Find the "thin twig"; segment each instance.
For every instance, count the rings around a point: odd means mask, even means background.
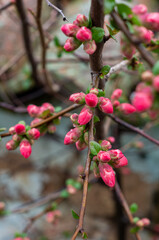
[[[64,14],[62,10],[57,7],[48,0],[46,0],[46,1],[48,5],[49,6],[53,8],[62,15],[63,19],[63,21],[68,21],[68,20]]]
[[[6,4],[1,7],[0,8],[0,13],[4,10],[5,10],[9,7],[15,4],[16,3],[10,2]]]

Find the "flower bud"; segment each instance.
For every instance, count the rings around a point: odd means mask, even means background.
[[[138,227],[144,227],[150,225],[150,220],[147,218],[143,218],[139,220],[138,220],[136,224]]]
[[[76,142],[76,146],[77,150],[81,151],[85,149],[87,146],[87,144],[86,143],[79,140]]]
[[[103,140],[100,145],[101,145],[102,150],[105,151],[106,151],[112,148],[112,146],[110,142],[106,140]]]
[[[81,27],[84,26],[86,26],[87,27],[89,23],[89,22],[86,16],[82,14],[78,14],[75,21],[72,23],[74,24]]]
[[[112,100],[116,99],[114,100],[116,100],[120,98],[122,94],[123,90],[122,92],[122,89],[115,89],[112,94],[111,97]]]
[[[6,149],[9,150],[15,150],[18,146],[18,144],[14,141],[12,139],[10,140],[6,143]]]
[[[109,162],[111,159],[109,152],[103,151],[99,151],[99,153],[97,155],[97,159],[100,161],[105,162]]]
[[[54,211],[51,211],[47,213],[46,216],[46,220],[48,223],[52,223],[54,220],[55,214],[54,216]]]
[[[20,151],[23,156],[25,157],[23,158],[28,158],[31,154],[32,150],[30,142],[27,140],[25,139],[21,141],[20,146]]]
[[[85,94],[82,92],[78,93],[75,93],[70,96],[69,100],[75,103],[79,104],[83,104],[85,100]]]
[[[75,194],[77,191],[77,189],[71,185],[67,185],[67,190],[69,194]]]
[[[91,93],[90,93],[85,96],[85,100],[86,104],[90,107],[96,107],[96,106],[98,102],[98,98],[95,94]]]
[[[147,13],[147,6],[143,4],[138,4],[140,5],[135,5],[132,9],[133,13],[135,13],[137,15],[143,14]]]
[[[39,112],[39,107],[35,105],[28,105],[27,110],[30,116],[33,117],[37,117],[37,116]]]
[[[110,150],[109,153],[112,160],[117,160],[121,159],[124,155],[121,151],[122,150],[116,149],[112,149],[114,150]]]
[[[111,136],[107,138],[108,141],[112,143],[116,142],[115,141],[115,138],[112,136]]]
[[[131,114],[135,112],[136,112],[136,110],[134,106],[128,103],[122,103],[121,105],[120,103],[119,109],[121,112],[127,115]]]
[[[78,114],[75,113],[71,115],[70,118],[73,124],[77,124],[78,122]]]
[[[21,141],[22,137],[17,134],[15,134],[12,136],[12,140],[18,143],[19,142]]]
[[[9,133],[12,135],[16,133],[15,128],[14,126],[13,126],[9,128]]]
[[[30,126],[32,126],[41,122],[43,120],[39,118],[35,118],[31,123]]]
[[[78,31],[76,35],[76,38],[80,41],[85,42],[83,41],[88,41],[92,39],[92,34],[91,30],[86,27],[81,27]]]
[[[152,38],[154,35],[154,33],[150,30],[149,30],[146,28],[142,26],[140,27],[141,26],[136,26],[134,27],[135,33],[135,34],[138,38],[139,36],[139,39],[145,43],[147,43],[147,44],[151,42]]]
[[[144,24],[147,25],[145,26],[152,30],[155,31],[159,31],[159,13],[157,12],[151,12],[153,13],[148,13],[145,18],[144,20]]]
[[[117,100],[116,100],[114,101],[113,102],[113,107],[118,107],[120,104],[121,103]]]
[[[42,107],[45,107],[43,108],[50,111],[50,113],[54,113],[55,110],[52,104],[48,103],[44,103],[43,102]]]
[[[54,124],[49,124],[48,129],[47,129],[50,134],[51,134],[55,133],[56,129],[56,126],[52,125]]]
[[[109,114],[113,113],[113,107],[111,102],[108,98],[100,97],[99,100],[99,109],[103,112]]]
[[[97,47],[95,41],[93,40],[88,41],[84,42],[84,51],[88,54],[90,55],[94,53],[95,52]]]
[[[79,47],[81,43],[76,39],[72,37],[71,37],[67,39],[65,43],[64,48],[67,52],[70,52],[75,50]]]
[[[124,56],[129,59],[131,59],[135,53],[136,52],[136,48],[124,37],[122,35],[121,40],[121,51]]]
[[[98,95],[99,91],[97,88],[91,88],[90,91],[90,93],[92,93],[96,95]]]
[[[79,128],[73,128],[75,129],[71,129],[66,135],[64,139],[64,144],[66,145],[71,144],[77,141],[80,137],[82,133],[81,129]]]
[[[27,133],[27,134],[30,139],[37,140],[40,136],[40,131],[38,129],[34,128],[30,129]]]
[[[158,93],[159,91],[159,76],[156,76],[153,80],[153,86]]]
[[[26,131],[25,126],[22,124],[16,124],[15,127],[15,132],[19,135],[23,135]]]
[[[4,210],[5,208],[5,203],[4,202],[0,202],[0,212]]]
[[[81,111],[79,115],[78,122],[80,125],[84,125],[88,123],[92,118],[93,117],[93,113],[91,109],[89,107],[85,106]]]
[[[118,168],[128,165],[128,161],[126,157],[124,156],[120,158],[120,159],[113,162],[113,167]]]
[[[71,37],[75,37],[79,29],[80,28],[76,25],[71,23],[67,23],[69,24],[62,25],[61,30],[66,36]]]
[[[105,184],[109,186],[110,187],[114,187],[115,183],[115,174],[113,168],[108,164],[106,163],[102,164],[104,163],[99,163],[99,169],[100,175]]]
[[[154,77],[152,72],[148,70],[144,72],[143,72],[141,76],[142,80],[145,82],[152,82],[153,78]]]
[[[135,92],[132,102],[133,106],[135,107],[138,112],[142,112],[147,110],[151,108],[153,102],[147,94],[142,92]]]

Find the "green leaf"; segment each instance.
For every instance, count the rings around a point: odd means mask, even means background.
[[[117,34],[119,31],[119,30],[110,25],[106,24],[107,27],[110,35],[112,36]]]
[[[74,179],[67,179],[66,181],[66,185],[72,185],[72,187],[74,183]]]
[[[133,15],[131,19],[131,21],[133,24],[134,25],[141,26],[142,25],[140,19],[137,17],[139,16]]]
[[[92,33],[92,39],[96,40],[95,41],[96,43],[97,41],[97,43],[102,41],[105,34],[104,29],[99,27],[94,27],[91,29]]]
[[[56,108],[55,106],[55,111],[56,113],[62,110],[62,107],[61,106],[57,106]]]
[[[74,219],[79,219],[79,215],[74,211],[72,209],[72,215]]]
[[[121,3],[122,4],[117,4],[117,7],[119,15],[123,18],[126,18],[126,20],[131,13],[132,15],[132,10],[131,9],[128,5]]]
[[[157,61],[152,70],[153,74],[155,75],[159,75],[159,61]]]
[[[54,201],[51,205],[51,207],[53,211],[57,209],[58,204],[55,202]]]
[[[100,144],[96,143],[98,142],[92,141],[90,143],[90,148],[91,154],[95,155],[99,154],[98,153],[101,149],[101,148]]]
[[[21,124],[25,126],[26,125],[25,121],[21,120],[23,121],[20,121],[17,123]]]
[[[134,233],[133,234],[137,233],[140,229],[139,227],[134,227],[130,229],[130,233]]]
[[[61,119],[57,118],[53,120],[53,122],[55,125],[59,125],[60,124],[60,120]]]
[[[92,21],[90,13],[89,14],[89,19],[88,28],[92,28]]]
[[[61,46],[59,38],[56,36],[55,36],[53,40],[56,47],[60,47]]]
[[[126,25],[127,25],[130,32],[130,33],[134,34],[134,29],[132,24],[128,21],[126,21]]]
[[[106,65],[102,67],[101,72],[104,76],[105,75],[108,74],[111,68],[109,65]]]
[[[82,237],[84,239],[88,239],[87,233],[85,232],[83,232]]]
[[[69,195],[68,191],[64,189],[63,191],[62,189],[60,196],[63,198],[68,198],[69,196]]]
[[[135,217],[134,216],[133,221],[135,224],[140,220],[140,218],[136,217]]]
[[[98,97],[104,97],[105,95],[105,89],[104,91],[101,89],[99,89],[98,92]]]
[[[107,14],[111,13],[115,6],[115,0],[104,0],[104,13]]]
[[[0,132],[2,132],[6,130],[6,128],[0,128]]]
[[[28,124],[26,127],[26,131],[29,131],[31,128]]]
[[[73,187],[74,187],[78,190],[80,190],[82,186],[83,185],[79,182],[75,181],[73,185]]]
[[[100,121],[99,117],[95,115],[94,118],[94,123],[96,123]]]

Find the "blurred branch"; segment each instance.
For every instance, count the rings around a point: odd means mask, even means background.
[[[0,13],[4,10],[5,10],[9,7],[15,4],[13,1],[11,1],[6,4],[0,7]]]
[[[17,107],[8,103],[4,102],[0,102],[0,107],[2,107],[2,108],[10,110],[16,113],[27,113],[27,108],[23,107]]]
[[[48,0],[46,0],[46,1],[49,7],[50,6],[51,7],[61,14],[63,18],[63,21],[68,21],[62,10],[57,7]]]

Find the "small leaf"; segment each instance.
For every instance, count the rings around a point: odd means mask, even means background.
[[[85,232],[83,232],[82,237],[84,239],[88,239],[87,233]]]
[[[98,91],[98,97],[104,97],[105,95],[105,89],[104,91],[100,89]]]
[[[2,132],[6,130],[6,128],[0,128],[0,132]]]
[[[72,215],[74,219],[79,219],[79,215],[75,212],[72,210]]]
[[[26,127],[26,131],[29,131],[31,128],[28,124]]]
[[[55,106],[55,111],[56,113],[61,111],[62,109],[62,107],[61,106],[57,106],[56,108]]]
[[[23,121],[20,121],[17,123],[21,124],[25,126],[26,125],[25,121],[21,120]]]
[[[101,149],[101,148],[100,144],[96,143],[98,142],[92,141],[90,143],[90,148],[91,154],[95,155],[99,154],[98,153]]]
[[[82,184],[81,183],[76,181],[75,183],[74,181],[73,187],[74,187],[78,190],[80,190],[82,186]]]
[[[134,223],[137,223],[140,219],[138,217],[134,217],[133,220]]]
[[[75,181],[73,180],[75,179],[67,179],[66,181],[66,185],[73,185]]]
[[[55,202],[53,202],[51,206],[51,207],[53,211],[57,209],[58,204]]]
[[[92,33],[92,39],[96,40],[94,41],[97,42],[101,42],[102,41],[105,34],[104,29],[99,27],[94,27],[91,29]]]
[[[133,24],[134,25],[141,26],[142,25],[140,20],[137,15],[133,15],[131,19],[131,21]]]
[[[132,15],[132,10],[131,9],[128,5],[121,3],[122,4],[117,4],[117,7],[119,15],[123,18],[127,18],[126,19],[128,18],[131,13]]]
[[[104,76],[105,75],[108,74],[111,68],[109,65],[106,65],[102,67],[101,72]]]
[[[53,40],[56,47],[60,47],[61,45],[58,37],[56,35]]]
[[[104,0],[104,13],[107,14],[111,13],[115,6],[115,0]]]
[[[137,233],[140,229],[139,227],[134,227],[130,229],[130,233],[134,233],[133,234]]]
[[[95,115],[94,118],[94,123],[96,123],[100,121],[99,117]]]
[[[155,75],[159,75],[159,61],[157,61],[152,70],[153,74]]]
[[[68,198],[69,196],[69,195],[68,191],[64,189],[63,191],[62,189],[60,196],[63,198]]]
[[[110,25],[106,24],[107,27],[110,35],[112,36],[117,34],[119,31],[119,30]]]
[[[132,24],[128,21],[126,21],[126,25],[127,25],[130,32],[130,33],[134,34],[134,29]]]
[[[92,21],[90,13],[89,14],[89,19],[88,28],[92,28]]]

